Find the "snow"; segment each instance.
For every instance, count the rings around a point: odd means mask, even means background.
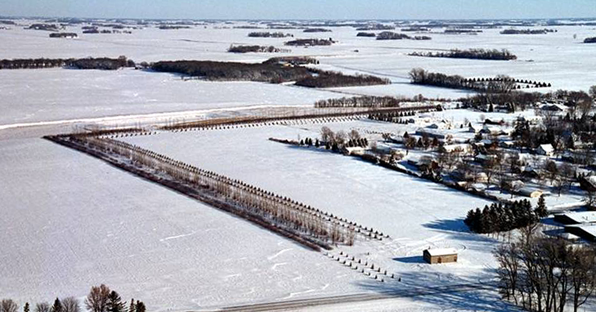
[[[379,130],[393,128],[392,124],[363,121],[317,124],[303,123],[292,126],[275,126],[182,132],[178,133],[162,132],[152,136],[123,138],[122,140],[190,164],[231,177],[307,204],[387,234],[392,238],[381,241],[357,241],[356,246],[341,250],[379,264],[383,268],[396,273],[437,271],[437,283],[452,282],[456,280],[475,280],[487,274],[486,269],[495,266],[491,252],[495,242],[491,239],[468,232],[463,220],[468,210],[486,205],[489,201],[450,189],[444,186],[396,172],[349,157],[319,149],[291,146],[269,141],[270,137],[294,139],[319,137],[320,127],[327,126],[334,131],[364,128]],[[449,267],[429,268],[422,264],[422,250],[429,248],[455,248],[461,251],[459,263]]]
[[[564,214],[564,215],[577,223],[596,223],[596,212],[588,211],[584,211],[580,212],[569,212]]]
[[[87,71],[64,69],[0,70],[0,176],[0,213],[0,263],[0,297],[32,302],[73,295],[81,299],[92,285],[106,283],[127,299],[132,297],[145,301],[151,311],[185,311],[243,304],[370,292],[379,292],[466,282],[491,282],[496,264],[491,254],[496,240],[468,232],[462,221],[469,209],[484,206],[490,202],[446,187],[326,151],[289,146],[266,140],[270,137],[316,138],[322,124],[316,124],[177,133],[162,132],[153,136],[129,138],[125,140],[214,172],[234,177],[391,235],[382,241],[358,240],[353,247],[342,246],[332,252],[332,257],[344,252],[372,263],[402,278],[401,284],[392,279],[381,283],[319,253],[308,251],[290,241],[227,214],[116,169],[100,161],[34,137],[69,130],[68,125],[116,125],[197,119],[213,114],[235,116],[241,108],[311,106],[316,100],[355,95],[416,96],[458,98],[472,95],[467,91],[409,85],[408,72],[413,68],[472,77],[491,77],[502,73],[520,79],[552,83],[552,88],[531,89],[546,92],[559,89],[586,90],[594,83],[594,46],[580,43],[594,31],[589,27],[556,27],[557,33],[535,36],[501,36],[495,28],[474,36],[432,34],[433,41],[382,41],[356,37],[356,29],[341,26],[326,34],[304,33],[300,30],[281,30],[302,38],[332,37],[340,43],[329,47],[292,48],[291,54],[233,54],[225,52],[231,43],[283,46],[284,39],[247,38],[252,29],[215,29],[213,25],[174,31],[150,28],[133,30],[133,34],[83,35],[78,39],[49,39],[48,32],[25,30],[18,26],[0,32],[1,51],[0,59],[24,58],[113,57],[124,55],[138,62],[184,59],[260,62],[274,56],[307,55],[319,58],[319,68],[387,77],[393,82],[389,85],[317,90],[265,83],[182,81],[179,76],[129,69],[114,71]],[[329,311],[402,311],[471,310],[511,311],[512,307],[500,301],[495,292],[476,291],[457,294],[449,293],[328,306]],[[520,58],[510,62],[411,57],[409,52],[446,50],[454,48],[507,48]],[[403,125],[366,121],[327,124],[333,131],[354,129],[379,141],[381,131],[395,134],[414,133],[421,125]],[[446,120],[455,126],[467,120],[480,125],[485,113],[453,109],[429,114],[432,122]],[[430,266],[421,261],[423,249],[457,249],[458,263]],[[581,194],[546,198],[549,208],[569,208],[581,199]],[[493,120],[535,117],[533,110],[514,114],[494,113],[485,115]],[[474,137],[466,128],[443,130],[458,142]],[[69,27],[64,31],[81,33],[79,27]],[[409,151],[413,159],[424,153]]]
[[[432,256],[436,256],[453,255],[458,253],[456,249],[452,248],[432,248],[427,250],[430,255]]]
[[[85,296],[91,286],[105,283],[128,300],[132,297],[143,300],[151,311],[181,311],[216,306],[254,302],[362,292],[357,283],[366,281],[363,276],[334,263],[322,254],[307,250],[289,240],[159,186],[142,180],[88,156],[40,139],[0,141],[0,196],[3,200],[0,222],[0,259],[0,297],[13,299],[22,304],[29,302],[51,301],[57,296]]]
[[[0,70],[0,92],[3,96],[3,100],[0,104],[0,125],[5,125],[78,119],[85,118],[157,113],[260,106],[312,105],[315,101],[342,96],[337,94],[320,90],[254,82],[222,82],[184,81],[175,75],[130,69],[114,71],[53,69]]]

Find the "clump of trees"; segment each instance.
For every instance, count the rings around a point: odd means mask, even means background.
[[[375,33],[367,32],[358,32],[357,35],[357,37],[376,37],[376,34]]]
[[[251,46],[245,45],[239,45],[237,46],[232,46],[231,45],[227,52],[234,53],[272,53],[287,52],[290,50],[284,50],[277,48],[273,46],[269,46],[249,45]]]
[[[146,312],[146,305],[141,301],[132,299],[130,304],[127,308],[127,303],[123,301],[118,293],[107,286],[103,284],[99,286],[93,286],[84,301],[85,308],[89,311],[94,312]],[[81,312],[82,310],[78,299],[71,297],[61,298],[56,298],[52,304],[45,302],[36,303],[33,311],[38,312]],[[5,299],[0,302],[0,312],[19,312],[19,307],[17,303],[10,299]],[[33,309],[30,304],[26,302],[23,307],[23,312],[29,312]]]
[[[324,125],[321,129],[321,137],[320,144],[326,148],[336,152],[339,152],[342,148],[347,147],[361,147],[366,148],[368,145],[368,140],[360,135],[358,131],[352,129],[348,134],[342,130],[334,132],[329,128]]]
[[[284,56],[280,57],[275,57],[271,58],[264,62],[264,64],[288,64],[296,66],[300,65],[315,64],[315,65],[320,63],[319,62],[316,58],[307,56]]]
[[[53,38],[76,38],[79,36],[75,33],[52,33],[48,35],[50,36],[48,37]]]
[[[329,46],[336,42],[331,39],[296,39],[298,40],[294,40],[286,42],[285,41],[285,45],[290,46]]]
[[[324,28],[306,28],[308,29],[304,29],[303,32],[308,33],[315,33],[328,32],[332,32],[332,30]]]
[[[534,211],[529,200],[521,200],[510,203],[494,203],[489,206],[485,206],[484,209],[477,208],[469,211],[464,222],[474,233],[489,233],[504,232],[528,226],[537,222],[541,216]]]
[[[521,229],[519,238],[514,241],[503,244],[496,248],[493,253],[499,265],[497,271],[499,283],[499,290],[504,299],[508,300],[529,311],[552,312],[563,312],[570,302],[575,312],[593,296],[596,289],[596,252],[593,246],[585,245],[573,245],[564,239],[546,236],[538,232],[536,224]]]
[[[288,33],[278,32],[252,32],[248,34],[248,37],[268,38],[278,38],[293,37],[293,35]]]
[[[198,77],[203,77],[210,80],[242,80],[278,83],[289,81],[294,81],[305,78],[310,77],[311,73],[307,68],[296,66],[292,67],[284,66],[278,63],[250,63],[228,62],[202,61],[161,61],[152,64],[151,69],[160,72],[165,72],[176,73]]]
[[[303,78],[297,81],[296,80],[296,85],[305,87],[316,88],[344,87],[353,86],[361,86],[376,85],[389,84],[392,82],[388,79],[380,78],[375,76],[358,74],[354,76],[345,75],[339,72],[325,71],[317,71],[317,75]]]
[[[66,67],[78,69],[90,69],[115,70],[124,67],[134,67],[135,65],[134,61],[128,59],[124,56],[115,59],[111,58],[96,58],[74,59],[26,59],[0,60],[0,69],[32,69],[58,67]]]
[[[467,79],[459,75],[448,75],[441,73],[433,73],[420,68],[415,68],[410,71],[410,75],[411,83],[415,84],[426,85],[448,88],[473,90],[481,92],[486,92],[492,94],[497,93],[507,93],[514,89],[516,85],[516,80],[508,76],[500,75],[494,78]]]
[[[584,42],[585,43],[596,43],[596,37],[589,37],[585,39]]]
[[[505,49],[500,50],[494,49],[469,49],[467,50],[453,49],[448,52],[415,52],[408,54],[411,56],[431,57],[452,58],[474,59],[489,60],[514,60],[518,57],[509,51]]]
[[[376,38],[378,39],[376,40],[394,40],[411,39],[411,37],[405,34],[398,33],[387,31],[386,31],[379,33]]]
[[[500,32],[500,34],[508,35],[517,34],[529,35],[542,34],[557,32],[557,30],[553,29],[517,29],[511,28],[513,29],[506,29]]]
[[[59,29],[57,25],[53,24],[46,24],[40,23],[36,23],[31,25],[26,29],[36,30],[51,31],[58,31]]]

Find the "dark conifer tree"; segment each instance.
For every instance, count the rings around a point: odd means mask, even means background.
[[[120,295],[115,291],[111,291],[109,295],[108,296],[107,305],[106,303],[107,311],[108,312],[125,312],[126,310],[125,304],[121,299]]]
[[[63,308],[61,303],[59,299],[60,298],[56,298],[52,307],[52,312],[62,312]]]

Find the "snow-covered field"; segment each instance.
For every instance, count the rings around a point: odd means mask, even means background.
[[[41,69],[39,70],[0,70],[0,93],[2,97],[0,104],[0,125],[25,124],[40,122],[82,119],[96,117],[106,117],[188,111],[256,106],[312,105],[317,100],[340,97],[338,94],[319,90],[253,82],[216,82],[184,81],[175,75],[130,69],[114,71],[53,69]]]
[[[468,210],[485,205],[488,201],[435,184],[348,157],[320,150],[301,148],[268,141],[270,137],[293,139],[318,136],[319,124],[314,130],[305,125],[296,125],[178,133],[162,132],[155,136],[125,138],[124,140],[184,162],[234,178],[290,198],[389,234],[392,238],[378,242],[357,242],[356,247],[346,249],[347,253],[378,264],[396,274],[410,274],[415,277],[417,272],[436,272],[435,283],[462,281],[458,278],[477,282],[494,264],[491,252],[494,242],[481,236],[468,233],[462,221]],[[461,253],[459,263],[445,266],[429,266],[422,263],[422,251],[429,247],[441,248],[449,247],[458,249]],[[365,127],[369,122],[352,122],[352,127]],[[334,122],[326,125],[333,129],[338,127]]]
[[[234,217],[113,168],[100,161],[31,136],[56,133],[51,122],[83,120],[79,123],[102,123],[101,117],[119,117],[110,124],[143,115],[193,111],[193,116],[207,110],[311,105],[316,100],[356,94],[461,98],[469,94],[463,91],[408,85],[408,73],[413,67],[469,77],[488,77],[500,74],[552,83],[553,87],[542,91],[561,89],[585,90],[596,83],[594,45],[582,45],[580,41],[596,32],[592,27],[557,27],[557,34],[501,36],[497,30],[486,30],[476,36],[432,34],[433,41],[381,41],[358,37],[352,27],[333,28],[333,33],[304,33],[300,30],[281,30],[302,38],[332,38],[340,42],[330,47],[293,48],[290,54],[233,54],[225,52],[232,43],[282,46],[285,39],[247,38],[252,29],[216,29],[211,25],[185,30],[160,30],[152,28],[133,30],[133,34],[81,35],[78,27],[64,30],[80,33],[80,39],[49,39],[48,32],[27,30],[17,26],[0,31],[0,59],[44,57],[49,58],[117,56],[124,55],[138,62],[183,59],[259,62],[280,55],[314,55],[321,61],[320,68],[351,73],[365,73],[391,78],[392,85],[318,90],[260,83],[183,81],[174,75],[128,69],[115,71],[84,71],[64,69],[0,70],[0,199],[0,298],[34,302],[70,295],[84,297],[90,286],[106,282],[128,300],[132,297],[145,301],[151,311],[178,311],[272,301],[402,289],[408,287],[484,281],[492,277],[494,240],[467,232],[462,221],[468,210],[486,204],[486,200],[337,154],[288,146],[266,140],[270,137],[294,139],[319,136],[320,124],[174,133],[162,132],[154,136],[127,138],[128,142],[290,197],[391,235],[381,242],[358,240],[355,247],[343,247],[332,252],[336,257],[341,251],[372,262],[404,280],[381,283],[338,263],[323,254],[309,251],[283,238]],[[437,310],[510,310],[493,294],[468,293],[439,295],[375,303],[376,310],[430,311]],[[406,56],[413,51],[434,51],[456,48],[507,48],[520,58],[510,62],[459,60]],[[422,263],[422,249],[450,247],[460,251],[459,263],[432,266]],[[415,131],[415,127],[364,121],[328,124],[334,130],[355,128],[391,132]],[[434,114],[436,118],[477,121],[481,114],[456,109]],[[373,309],[372,304],[361,308],[337,306],[336,310]],[[27,124],[30,129],[1,129]],[[490,114],[490,118],[498,116],[511,120],[512,115]]]
[[[0,263],[0,298],[12,298],[20,303],[29,302],[51,301],[57,296],[84,297],[91,286],[105,283],[129,299],[133,297],[145,301],[151,311],[178,311],[225,305],[325,295],[336,295],[362,291],[359,283],[368,284],[365,277],[334,263],[322,254],[307,250],[292,242],[227,214],[114,168],[98,160],[41,139],[0,141],[0,192],[2,213],[0,219]]]

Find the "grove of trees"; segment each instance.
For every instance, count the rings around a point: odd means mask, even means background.
[[[574,312],[578,312],[580,308],[593,296],[596,289],[596,252],[593,245],[573,245],[566,240],[560,238],[546,236],[538,231],[539,227],[535,224],[520,228],[520,234],[517,239],[501,245],[495,249],[494,255],[499,265],[497,270],[499,283],[499,290],[503,298],[512,302],[528,311],[547,312],[564,312],[568,304],[572,306]]]
[[[520,200],[509,203],[494,203],[489,206],[485,206],[482,210],[478,208],[470,210],[465,218],[464,222],[474,233],[490,233],[505,232],[530,225],[538,222],[539,218],[545,215],[538,215],[533,209],[529,200]],[[545,211],[540,210],[542,214]]]
[[[470,49],[466,50],[454,49],[447,52],[413,52],[408,55],[415,56],[431,57],[454,58],[474,59],[489,60],[514,60],[518,57],[505,49],[500,50],[494,49]]]

